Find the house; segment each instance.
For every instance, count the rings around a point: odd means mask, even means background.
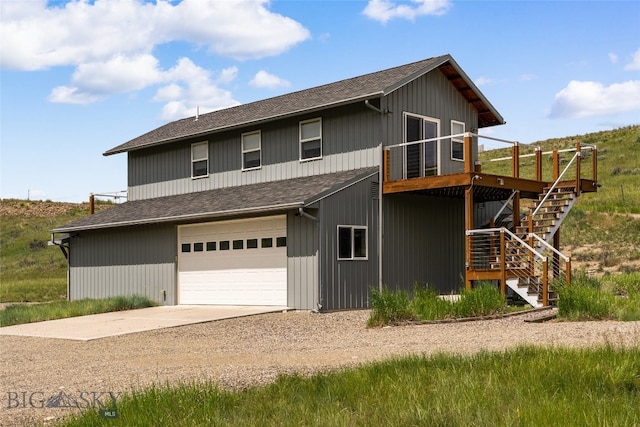
[[[481,173],[478,157],[478,129],[503,124],[504,120],[449,54],[301,91],[171,122],[107,151],[104,155],[128,154],[128,201],[53,230],[53,239],[69,255],[68,298],[100,298],[126,294],[142,294],[162,304],[216,304],[285,306],[297,309],[342,309],[367,307],[371,289],[386,286],[411,290],[416,282],[428,283],[446,294],[479,280],[494,280],[501,285],[536,287],[536,299],[548,303],[541,287],[547,273],[534,275],[534,260],[550,261],[548,256],[527,254],[519,262],[511,252],[520,252],[519,241],[532,243],[528,247],[547,248],[536,241],[543,229],[537,217],[514,239],[478,230],[509,210],[519,211],[519,198],[533,199],[553,193],[554,201],[561,186],[550,190],[550,181],[540,174],[533,179],[520,178],[518,144],[513,144],[513,174],[503,177]],[[579,175],[570,194],[595,190],[595,180],[581,180]],[[520,225],[520,215],[511,215],[508,236]],[[513,270],[531,270],[527,277],[519,277]],[[561,270],[557,264],[546,269],[553,275]],[[553,261],[561,256],[557,242],[554,248]]]

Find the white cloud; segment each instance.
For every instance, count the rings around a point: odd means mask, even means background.
[[[286,87],[290,85],[290,82],[287,81],[269,73],[263,70],[260,70],[249,83],[251,86],[261,88],[267,88]]]
[[[496,82],[496,81],[497,80],[486,77],[481,76],[474,80],[474,83],[478,86],[480,86],[492,84]]]
[[[230,92],[217,86],[218,81],[231,82],[235,77],[237,70],[233,67],[222,70],[218,79],[212,79],[211,72],[196,65],[189,58],[181,58],[174,67],[163,73],[163,78],[170,83],[157,90],[153,100],[159,102],[166,102],[162,109],[161,118],[165,120],[174,120],[195,115],[198,107],[201,114],[223,108],[240,104],[232,96]]]
[[[414,21],[416,17],[427,15],[442,15],[446,13],[451,6],[451,0],[413,0],[403,3],[395,1],[385,0],[370,0],[363,11],[364,15],[383,24],[392,19],[405,19],[410,21]]]
[[[579,118],[617,114],[636,109],[640,109],[640,80],[612,84],[606,87],[600,82],[584,81],[572,81],[562,90],[556,94],[548,117],[553,118]]]
[[[279,54],[310,37],[310,32],[299,23],[287,17],[268,11],[268,0],[183,0],[175,5],[167,1],[160,0],[156,3],[150,3],[139,0],[97,0],[92,4],[84,0],[71,1],[61,6],[48,7],[46,0],[17,2],[1,2],[2,26],[0,33],[3,43],[0,59],[3,68],[23,70],[35,70],[64,65],[78,65],[89,62],[101,62],[118,55],[131,56],[152,52],[155,46],[172,41],[184,41],[207,47],[214,53],[238,59],[257,58]]]
[[[0,1],[0,15],[2,16],[0,62],[2,68],[18,70],[40,70],[61,66],[75,67],[70,84],[53,88],[49,96],[50,102],[85,104],[98,101],[112,94],[130,92],[161,84],[154,99],[170,102],[163,111],[163,118],[173,118],[200,105],[203,111],[215,109],[237,104],[229,92],[218,87],[234,80],[239,72],[236,67],[225,68],[215,80],[211,78],[210,73],[184,58],[169,70],[162,70],[158,60],[153,54],[155,48],[165,43],[180,41],[203,47],[215,54],[237,59],[259,58],[279,54],[311,37],[309,31],[295,20],[269,11],[269,0],[183,0],[178,2],[165,0],[150,2],[143,0],[72,0],[62,4],[54,2],[51,7],[47,0]]]
[[[640,70],[640,49],[639,49],[633,53],[631,62],[630,63],[626,65],[624,69],[628,71],[633,71]]]
[[[616,64],[618,61],[618,55],[615,53],[609,53],[608,55],[609,59],[612,64]]]

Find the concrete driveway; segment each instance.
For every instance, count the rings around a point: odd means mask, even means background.
[[[84,316],[18,325],[4,327],[0,328],[0,335],[10,335],[65,339],[87,341],[107,337],[159,329],[213,321],[218,320],[287,310],[287,307],[267,306],[207,306],[182,305],[178,306],[164,306]]]

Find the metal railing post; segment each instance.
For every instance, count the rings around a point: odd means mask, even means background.
[[[576,161],[576,195],[580,197],[581,189],[581,146],[579,140],[576,144],[576,152],[577,156]]]

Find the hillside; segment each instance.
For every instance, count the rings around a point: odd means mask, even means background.
[[[583,268],[592,273],[640,271],[640,125],[610,131],[548,140],[522,147],[524,152],[532,151],[534,145],[540,145],[545,151],[555,148],[575,147],[576,141],[597,146],[599,151],[599,182],[602,186],[598,192],[581,196],[562,228],[562,250],[574,259],[574,268]],[[0,208],[0,302],[15,301],[54,300],[66,297],[66,260],[58,247],[48,245],[50,230],[88,214],[88,204],[60,203],[39,201],[1,200]],[[493,150],[482,153],[483,171],[508,174],[508,162],[488,162],[492,158],[502,157],[507,154],[505,150]],[[97,209],[106,208],[110,204],[100,204]]]
[[[601,186],[596,193],[584,194],[580,197],[562,227],[561,238],[562,251],[573,258],[573,268],[584,269],[590,273],[623,272],[640,271],[640,126],[636,125],[613,130],[561,138],[555,138],[533,143],[526,146],[521,146],[521,153],[533,152],[535,146],[539,146],[545,151],[575,147],[577,142],[596,146],[598,150],[598,182]],[[510,162],[491,162],[490,160],[510,155],[508,148],[480,153],[484,172],[492,173],[509,174]],[[522,161],[523,167],[521,173],[525,177],[532,171],[533,157]],[[585,167],[590,171],[590,159],[587,155]],[[563,155],[565,160],[572,153]],[[545,165],[547,171],[551,168]]]

